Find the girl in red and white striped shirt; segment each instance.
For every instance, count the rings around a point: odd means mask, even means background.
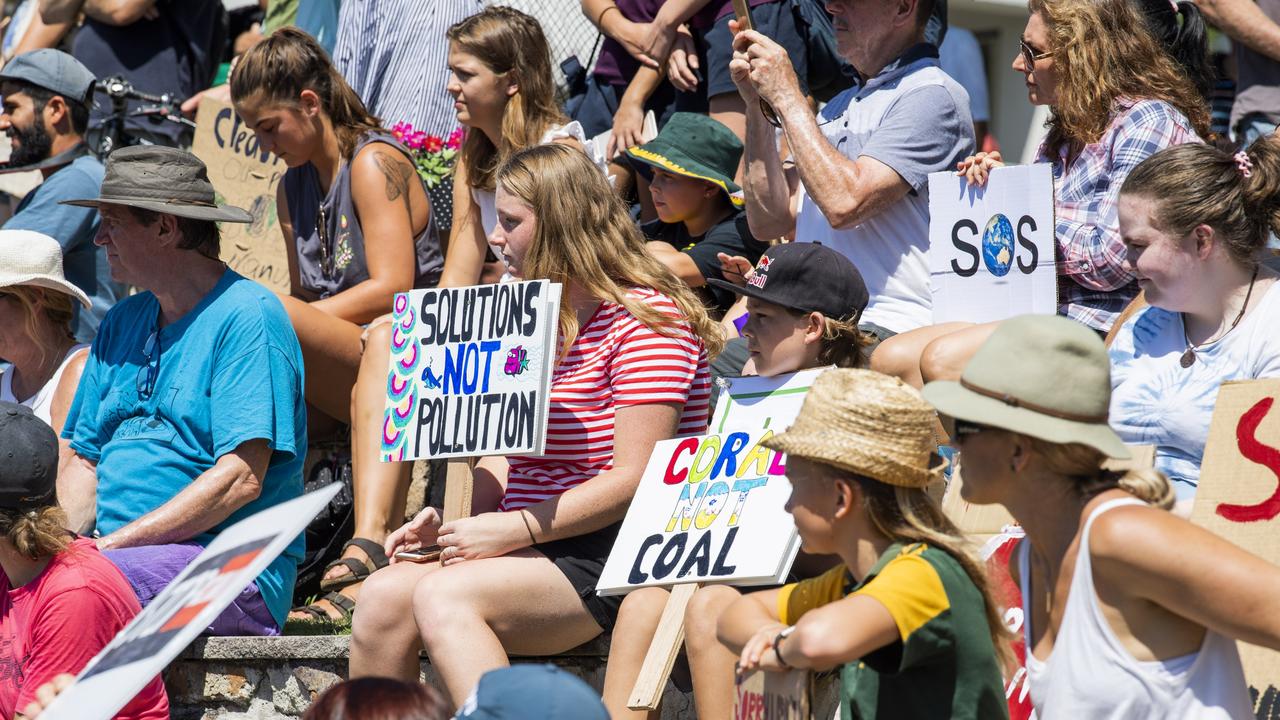
[[[436,543],[442,547],[442,564],[395,563],[367,580],[353,628],[351,676],[380,675],[416,680],[419,650],[426,648],[455,702],[461,704],[484,672],[507,664],[507,654],[554,654],[579,645],[612,628],[620,598],[598,598],[593,589],[656,441],[706,431],[710,393],[708,354],[719,350],[721,333],[690,289],[645,252],[643,238],[609,184],[580,150],[545,144],[514,154],[497,173],[498,225],[490,237],[515,277],[551,280],[564,285],[560,312],[561,356],[552,381],[547,445],[543,456],[485,457],[474,468],[473,516],[443,524],[436,510],[428,508],[387,539],[387,555]]]

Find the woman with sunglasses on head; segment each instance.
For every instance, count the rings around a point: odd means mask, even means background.
[[[1004,505],[1027,534],[1009,563],[1014,580],[1021,584],[1029,691],[1040,718],[1051,720],[1194,718],[1200,720],[1254,717],[1235,640],[1280,649],[1280,616],[1274,612],[1274,598],[1280,595],[1280,568],[1167,511],[1175,497],[1165,477],[1154,470],[1115,472],[1103,468],[1107,458],[1128,459],[1129,451],[1108,424],[1111,393],[1107,353],[1096,333],[1063,317],[1026,315],[1001,322],[965,368],[959,380],[928,383],[923,394],[947,420],[960,451],[964,480],[961,492],[967,503]]]
[[[1163,150],[1140,164],[1126,179],[1120,193],[1120,225],[1131,265],[1149,305],[1120,326],[1111,346],[1113,396],[1111,425],[1128,444],[1156,445],[1156,466],[1173,481],[1179,500],[1189,505],[1195,494],[1214,405],[1221,382],[1280,376],[1280,335],[1276,329],[1280,305],[1276,271],[1259,264],[1270,233],[1280,230],[1280,138],[1265,137],[1234,156],[1210,145],[1191,145]]]
[[[1124,264],[1125,249],[1119,233],[1117,202],[1123,180],[1143,159],[1167,147],[1200,141],[1209,135],[1209,106],[1186,71],[1151,33],[1134,0],[1030,0],[1030,14],[1012,68],[1024,75],[1031,104],[1049,106],[1048,134],[1038,150],[1036,161],[1050,163],[1054,175],[1056,260],[1058,264],[1058,312],[1105,334],[1139,290],[1133,272]],[[927,379],[954,378],[991,330],[991,326],[947,322],[900,335],[882,344],[873,357],[873,368],[899,376],[918,387]],[[959,163],[958,169],[972,184],[985,184],[989,171],[1004,164],[999,152],[979,153]]]

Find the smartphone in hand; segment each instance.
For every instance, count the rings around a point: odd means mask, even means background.
[[[412,550],[406,550],[395,553],[394,557],[399,560],[403,560],[418,563],[436,562],[440,557],[442,550],[439,545],[433,545]]]

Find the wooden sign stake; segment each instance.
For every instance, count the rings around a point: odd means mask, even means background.
[[[684,583],[673,586],[670,591],[670,596],[663,610],[657,631],[650,645],[628,702],[628,707],[633,710],[655,710],[658,706],[684,637],[684,617],[687,606],[700,584]]]

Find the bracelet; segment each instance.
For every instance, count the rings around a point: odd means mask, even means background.
[[[525,525],[531,541],[531,545],[537,544],[537,542],[523,508],[518,513]]]
[[[785,628],[776,635],[773,644],[773,650],[778,663],[785,668],[791,669],[791,667],[785,660],[782,655],[780,647],[782,642],[794,632],[796,626],[792,625]]]
[[[604,15],[611,10],[620,11],[616,4],[610,4],[599,13],[596,19],[595,25],[602,30],[602,25],[601,25]]]

